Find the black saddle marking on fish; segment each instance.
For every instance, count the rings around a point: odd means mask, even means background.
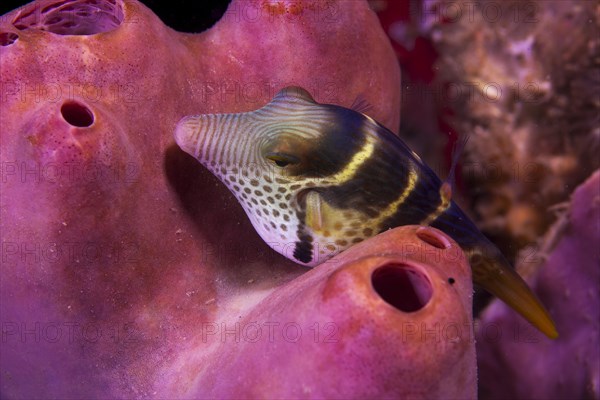
[[[305,241],[301,240],[301,241],[296,242],[294,252],[294,258],[301,262],[308,263],[312,261],[312,253],[313,247],[312,243]]]
[[[439,229],[449,235],[458,242],[460,246],[466,249],[472,249],[478,244],[478,237],[473,233],[477,231],[477,227],[472,222],[456,204],[452,202],[449,208],[434,221],[431,224],[432,227]]]
[[[370,217],[375,217],[390,204],[397,199],[407,185],[410,167],[404,160],[398,160],[398,154],[392,151],[382,143],[377,143],[372,155],[360,165],[353,178],[338,185],[327,187],[322,190],[323,198],[330,204],[338,208],[359,210]],[[395,167],[390,168],[391,164]]]
[[[325,178],[335,174],[343,170],[347,163],[357,151],[361,149],[365,142],[365,134],[359,129],[363,116],[351,110],[335,106],[328,106],[336,109],[331,121],[328,125],[323,127],[323,134],[315,141],[315,145],[310,151],[305,153],[305,168],[299,170],[299,174],[305,177],[314,178]]]
[[[423,171],[418,171],[418,178],[417,183],[404,202],[397,208],[396,212],[382,223],[381,231],[404,225],[419,224],[436,211],[441,201],[439,190],[434,189],[435,186],[428,183],[424,177]]]
[[[311,262],[313,258],[312,252],[313,250],[312,237],[308,234],[303,231],[298,230],[298,234],[299,240],[295,244],[294,254],[294,258],[302,262],[307,263]]]
[[[301,262],[308,263],[312,261],[313,257],[312,250],[313,252],[313,239],[311,235],[306,232],[304,223],[305,219],[305,213],[301,211],[297,212],[298,220],[302,222],[298,225],[297,234],[298,240],[295,244],[293,255],[295,259]]]

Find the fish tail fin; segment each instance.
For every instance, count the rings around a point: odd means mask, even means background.
[[[472,270],[474,283],[478,285],[500,299],[516,311],[539,330],[551,339],[556,339],[558,335],[554,322],[549,313],[527,284],[508,262],[495,246],[483,237],[483,243],[467,251]]]
[[[474,283],[500,299],[512,308],[548,337],[554,339],[558,337],[558,332],[550,315],[537,297],[505,258],[497,247],[488,240],[454,202],[450,207],[431,224],[451,236],[463,249],[468,256],[471,266]]]

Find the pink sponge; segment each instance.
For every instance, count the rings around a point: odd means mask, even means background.
[[[238,321],[209,325],[206,337],[210,344],[216,346],[215,359],[208,361],[201,379],[209,397],[222,398],[256,397],[333,398],[474,398],[476,385],[475,353],[472,332],[471,299],[472,288],[470,268],[461,250],[450,238],[436,229],[407,226],[389,231],[353,247],[275,291]],[[234,343],[237,334],[241,339]]]

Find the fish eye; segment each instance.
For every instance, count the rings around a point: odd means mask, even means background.
[[[300,162],[299,158],[292,155],[286,153],[274,152],[270,152],[265,155],[265,157],[279,167],[283,168],[289,165],[294,165]]]

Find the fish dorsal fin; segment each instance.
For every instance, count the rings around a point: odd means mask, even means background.
[[[289,86],[280,90],[273,98],[273,102],[291,102],[295,103],[300,102],[305,102],[313,104],[317,103],[308,91],[298,86]]]
[[[445,203],[449,203],[452,198],[452,194],[455,184],[455,172],[458,161],[464,150],[469,139],[469,136],[464,136],[460,141],[456,143],[453,149],[452,160],[450,170],[448,175],[446,179],[442,184],[440,188],[440,195]]]
[[[350,108],[353,110],[363,114],[367,114],[373,107],[372,106],[361,93],[355,99]]]

